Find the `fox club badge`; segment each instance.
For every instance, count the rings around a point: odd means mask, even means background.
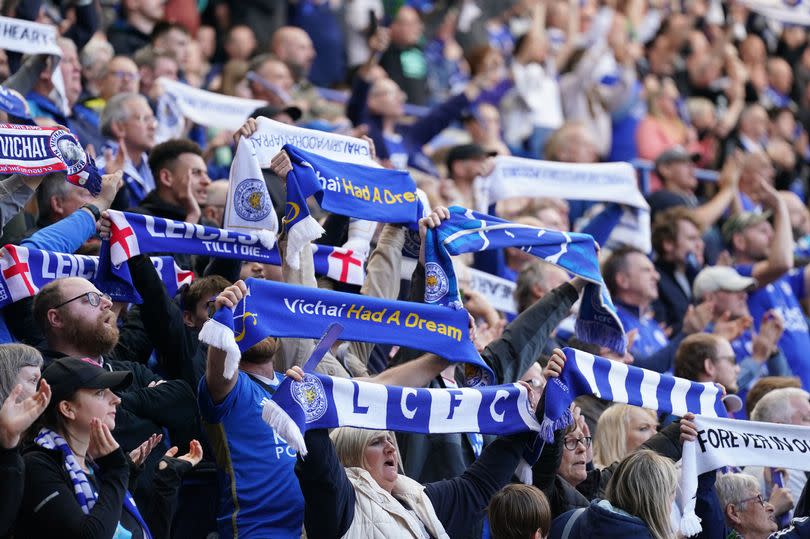
[[[235,189],[234,198],[234,205],[237,215],[241,218],[247,221],[260,221],[266,218],[273,209],[265,184],[263,179],[251,179],[242,180]]]
[[[437,302],[447,294],[449,290],[449,280],[443,268],[437,262],[427,262],[425,265],[425,301],[429,303],[433,303]]]
[[[60,159],[67,167],[66,171],[68,175],[76,175],[86,167],[87,163],[87,158],[84,151],[73,134],[64,130],[60,129],[55,131],[51,134],[49,142],[50,148],[54,155]],[[85,177],[78,180],[82,185],[86,181]]]
[[[301,407],[304,412],[306,422],[310,423],[319,419],[325,414],[328,407],[324,388],[321,382],[316,376],[309,374],[305,374],[303,380],[299,382],[295,380],[291,385],[291,393],[293,398]]]

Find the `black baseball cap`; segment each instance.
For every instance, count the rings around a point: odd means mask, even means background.
[[[259,117],[266,117],[272,119],[277,115],[281,113],[285,113],[289,115],[293,122],[297,122],[303,115],[302,110],[296,106],[278,107],[267,105],[258,108],[251,113],[250,117],[255,119]]]
[[[54,360],[42,371],[42,378],[46,380],[52,389],[52,403],[58,403],[63,400],[70,399],[78,389],[103,389],[120,390],[129,386],[132,382],[133,376],[130,371],[120,371],[112,372],[108,371],[89,358],[65,357]]]
[[[473,159],[489,157],[497,155],[497,152],[493,151],[487,151],[477,144],[464,144],[452,147],[449,151],[446,158],[446,164],[448,171],[449,171],[453,163],[458,160]]]

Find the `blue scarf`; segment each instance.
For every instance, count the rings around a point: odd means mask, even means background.
[[[540,426],[530,408],[526,389],[519,384],[510,384],[477,388],[445,389],[406,388],[353,380],[307,372],[300,383],[285,377],[271,399],[264,403],[262,418],[272,427],[297,451],[304,457],[307,452],[303,436],[307,430],[347,426],[370,429],[420,433],[472,433],[505,435],[533,430],[538,431]],[[312,362],[307,362],[306,370],[316,367]]]
[[[15,90],[0,85],[0,110],[5,112],[14,117],[22,119],[30,119],[31,117],[30,109],[26,100],[20,93]]]
[[[314,196],[322,208],[329,212],[376,222],[391,223],[404,223],[415,226],[422,213],[414,181],[406,171],[389,170],[331,160],[287,144],[283,148],[290,157],[293,169],[286,177],[287,207],[284,221],[288,237],[287,250],[288,263],[294,268],[298,267],[298,254],[305,244],[320,237],[325,231],[310,214],[306,201],[309,196]]]
[[[437,228],[428,230],[425,241],[425,302],[457,307],[461,305],[457,282],[450,255],[510,247],[517,247],[547,262],[558,266],[588,281],[584,290],[576,326],[577,337],[585,341],[605,346],[621,354],[625,352],[626,336],[600,272],[597,256],[597,246],[591,236],[574,233],[567,233],[518,224],[455,206],[450,208],[451,217]]]
[[[21,246],[7,245],[0,249],[0,307],[34,296],[43,286],[56,279],[66,277],[83,277],[94,283],[100,291],[109,294],[114,301],[133,303],[142,303],[142,299],[133,287],[126,263],[119,268],[109,268],[109,256],[104,257],[105,242],[103,242],[101,257],[50,252]],[[191,283],[194,273],[177,268],[172,257],[151,257],[151,259],[170,296],[174,296],[182,284]]]
[[[200,255],[257,262],[280,266],[281,258],[277,247],[267,248],[258,234],[210,227],[146,215],[108,210],[112,226],[110,241],[110,256],[112,265],[119,266],[129,259],[140,254],[169,252],[183,254]],[[364,267],[365,259],[347,249],[321,245],[312,245],[315,270],[318,275],[325,275],[338,281],[361,286],[365,278]]]
[[[36,176],[54,172],[65,172],[69,182],[86,189],[97,196],[101,190],[101,178],[91,157],[87,155],[74,135],[63,127],[43,127],[14,124],[0,124],[0,174],[21,174],[29,176]]]
[[[545,416],[541,424],[540,434],[548,443],[553,441],[554,431],[562,429],[571,423],[572,417],[569,406],[579,395],[591,395],[604,400],[638,406],[666,414],[682,416],[688,412],[715,417],[726,417],[725,407],[722,402],[723,392],[719,385],[699,383],[621,363],[570,348],[564,348],[566,362],[560,377],[550,379],[545,389]]]
[[[248,294],[234,309],[221,309],[204,326],[199,337],[201,341],[227,352],[224,375],[228,380],[234,375],[242,352],[267,337],[319,338],[331,323],[338,322],[344,326],[342,340],[414,347],[442,356],[450,361],[471,364],[483,370],[490,380],[495,378],[492,371],[477,352],[470,338],[467,311],[409,302],[388,300],[360,295],[291,285],[249,278],[246,282]]]
[[[56,432],[47,428],[42,428],[34,440],[36,444],[46,449],[57,450],[63,454],[65,466],[74,488],[74,493],[83,513],[88,516],[98,499],[98,495],[89,482],[85,473],[76,460],[72,450],[64,439]],[[124,500],[124,507],[139,523],[147,539],[152,539],[151,534],[130,493],[126,490]]]

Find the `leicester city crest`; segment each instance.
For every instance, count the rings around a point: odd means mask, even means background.
[[[449,280],[443,268],[437,262],[427,262],[425,265],[425,301],[429,303],[434,303],[438,301],[448,293],[449,287]]]
[[[246,179],[241,181],[235,189],[234,198],[234,207],[236,212],[239,217],[247,221],[261,221],[269,215],[273,208],[263,179]]]
[[[325,414],[328,406],[325,391],[321,382],[316,376],[309,374],[305,374],[303,380],[299,382],[295,381],[291,383],[291,392],[294,399],[301,407],[305,414],[305,421],[308,423],[318,420]]]
[[[55,131],[51,134],[49,142],[50,148],[54,155],[60,159],[67,167],[66,171],[68,175],[76,175],[84,169],[87,163],[86,154],[73,134],[67,131],[59,129]],[[80,184],[87,180],[80,178]]]

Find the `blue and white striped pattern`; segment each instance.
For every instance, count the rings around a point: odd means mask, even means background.
[[[579,395],[591,395],[609,401],[639,406],[659,412],[679,416],[691,413],[714,417],[727,417],[722,401],[723,389],[716,384],[696,382],[636,367],[570,348],[565,348],[566,361],[561,377],[550,380],[546,390],[546,409],[541,434],[549,441],[553,441],[553,432],[568,425],[572,419],[568,406]]]
[[[65,440],[57,433],[47,428],[42,428],[33,442],[46,449],[58,450],[62,452],[64,456],[65,467],[73,484],[76,498],[84,514],[88,514],[95,504],[98,498],[97,494],[88,481],[84,472],[76,460],[72,451]]]
[[[588,282],[584,290],[576,326],[577,336],[583,340],[605,346],[624,355],[626,344],[626,336],[600,272],[597,255],[597,245],[590,235],[563,232],[514,223],[453,205],[450,209],[450,219],[445,221],[438,227],[428,231],[425,242],[426,280],[425,301],[450,306],[460,303],[456,279],[449,256],[500,248],[515,247],[582,278]]]

